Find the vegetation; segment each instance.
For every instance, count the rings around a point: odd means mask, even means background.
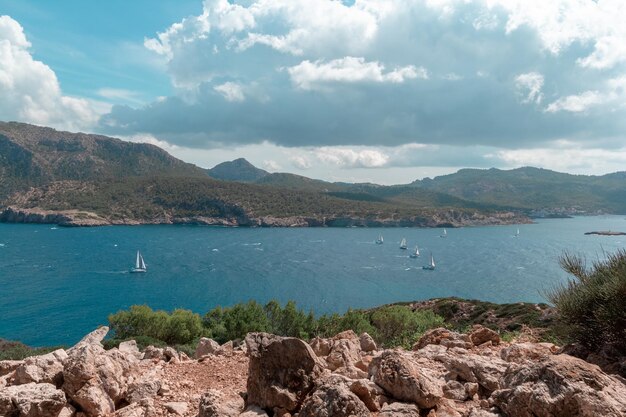
[[[0,361],[5,360],[20,360],[30,356],[42,355],[64,347],[63,346],[34,348],[27,346],[20,342],[4,340],[5,339],[0,339]]]
[[[618,349],[622,352],[626,352],[626,250],[619,250],[618,252],[608,255],[606,260],[594,262],[591,267],[587,267],[585,259],[580,256],[566,253],[560,260],[562,268],[573,276],[567,283],[556,287],[548,293],[548,297],[557,307],[561,320],[568,326],[570,333],[574,340],[580,343],[592,351],[598,351],[607,346],[611,346]]]

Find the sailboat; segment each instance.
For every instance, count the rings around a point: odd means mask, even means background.
[[[519,237],[520,233],[520,231],[518,227],[516,233],[514,237]]]
[[[131,268],[130,272],[133,273],[143,273],[147,272],[147,270],[146,265],[142,256],[139,251],[137,251],[135,267]]]
[[[400,249],[406,250],[407,248],[407,242],[405,238],[402,238],[400,245]]]
[[[375,242],[377,244],[383,244],[384,242],[382,234],[380,234],[378,238]]]
[[[446,238],[447,236],[447,231],[445,227],[443,230],[443,234],[439,236],[442,238]]]
[[[419,250],[417,244],[415,247],[415,251],[409,256],[412,258],[416,258],[420,256]]]
[[[432,253],[431,253],[430,257],[430,261],[429,265],[426,265],[422,267],[425,270],[434,270],[435,268],[435,262]]]

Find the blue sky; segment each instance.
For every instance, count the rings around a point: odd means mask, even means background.
[[[601,174],[626,168],[626,24],[626,2],[615,0],[474,0],[357,0],[349,3],[330,0],[225,0],[64,2],[0,0],[0,120],[18,120],[65,129],[89,131],[157,144],[182,159],[207,167],[241,156],[270,171],[286,171],[323,179],[399,183],[450,172],[462,167],[507,168],[529,165],[576,173]]]

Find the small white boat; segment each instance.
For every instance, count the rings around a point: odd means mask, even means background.
[[[146,265],[142,256],[139,251],[137,251],[135,267],[131,268],[130,271],[132,273],[146,273],[147,271]]]
[[[422,267],[425,270],[434,270],[435,268],[435,262],[432,253],[431,253],[430,257],[430,261],[429,265],[426,265]]]
[[[409,256],[412,258],[416,258],[420,256],[419,250],[417,245],[415,247],[415,251]]]
[[[406,250],[407,248],[407,242],[405,238],[402,238],[400,245],[400,249]]]
[[[519,237],[520,233],[520,231],[518,227],[516,233],[514,236],[515,237]]]
[[[377,244],[383,244],[384,242],[384,240],[382,235],[381,233],[375,242]]]
[[[446,238],[447,236],[447,231],[445,227],[443,230],[443,234],[439,236],[442,238]]]

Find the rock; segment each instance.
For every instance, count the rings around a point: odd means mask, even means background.
[[[368,333],[364,332],[359,338],[360,342],[360,347],[362,351],[367,352],[371,352],[377,350],[377,346],[375,341],[374,340]]]
[[[115,405],[124,399],[127,392],[128,377],[136,371],[138,360],[131,354],[126,354],[115,348],[107,351],[102,348],[97,338],[93,338],[94,344],[82,343],[68,350],[68,357],[64,363],[63,378],[63,389],[66,393],[88,415],[97,416],[115,412]]]
[[[222,355],[231,356],[234,352],[234,345],[233,341],[228,341],[221,345],[219,349],[219,354]]]
[[[449,400],[443,400],[438,403],[435,410],[431,410],[430,415],[431,413],[436,417],[463,417],[461,413],[457,410],[453,401]]]
[[[426,408],[434,407],[439,399],[443,396],[443,382],[431,374],[431,370],[419,367],[415,361],[405,353],[397,350],[386,350],[379,356],[373,359],[369,368],[370,379],[385,390],[393,398],[402,401],[411,401],[416,403],[419,407]]]
[[[323,384],[310,395],[304,402],[298,416],[301,417],[369,417],[370,414],[368,409],[362,401],[342,383],[336,384],[332,380]]]
[[[145,348],[143,354],[143,359],[152,360],[165,360],[164,353],[164,349],[162,348],[158,348],[151,345]]]
[[[490,342],[494,345],[498,345],[500,342],[500,336],[494,331],[481,325],[474,325],[469,335],[470,340],[474,346],[479,346],[485,343]]]
[[[327,357],[326,356],[327,367],[332,371],[342,367],[348,368],[350,367],[354,368],[356,363],[361,359],[359,353],[360,347],[360,343],[358,339],[340,339],[335,340]]]
[[[64,406],[61,410],[56,417],[74,417],[76,413],[76,411],[74,407],[68,404],[69,405]]]
[[[131,404],[127,406],[120,409],[113,414],[112,413],[112,417],[152,417],[156,415],[156,411],[154,405],[153,399],[145,399],[140,402]],[[75,417],[79,417],[78,415]]]
[[[256,406],[249,406],[251,407],[247,407],[245,411],[238,416],[240,417],[268,417],[267,413],[262,409]]]
[[[502,379],[502,388],[492,394],[490,401],[510,417],[568,417],[572,416],[583,417],[601,416],[606,417],[622,417],[626,415],[626,385],[601,371],[599,367],[568,355],[553,355],[537,363],[517,365],[511,365]]]
[[[331,347],[331,343],[328,339],[324,339],[319,337],[315,337],[310,343],[310,346],[318,357],[326,357],[330,352]]]
[[[57,417],[67,404],[66,397],[64,393],[52,384],[46,383],[28,383],[26,384],[11,386],[0,390],[0,416],[14,417]]]
[[[468,394],[464,385],[456,380],[448,380],[443,388],[444,397],[450,399],[460,401],[464,401],[468,398]]]
[[[166,362],[179,363],[181,360],[179,353],[173,348],[168,346],[163,349],[163,355],[164,359]]]
[[[244,408],[244,402],[241,397],[233,398],[226,398],[222,392],[218,390],[211,389],[203,395],[200,400],[198,417],[235,417],[240,415]]]
[[[135,403],[145,399],[157,396],[161,390],[162,384],[159,377],[153,373],[149,373],[141,376],[141,378],[129,384],[127,389],[127,393],[125,397],[128,403]]]
[[[478,408],[473,408],[470,412],[468,416],[469,417],[504,417],[503,415],[496,411],[487,410]]]
[[[467,382],[463,384],[465,388],[468,398],[472,398],[476,395],[478,394],[479,386],[479,384],[471,382]]]
[[[416,351],[423,348],[428,345],[434,344],[435,345],[442,345],[448,347],[457,347],[470,348],[472,345],[468,337],[444,328],[436,328],[425,332],[413,346],[411,350]]]
[[[56,386],[61,386],[63,379],[63,362],[68,356],[64,349],[59,349],[44,355],[36,356],[26,358],[23,362],[15,371],[15,384],[24,384],[32,382],[39,383],[50,383]]]
[[[138,359],[142,359],[143,355],[138,348],[137,344],[135,340],[128,340],[130,341],[125,341],[120,343],[118,347],[119,351],[128,354],[135,356]]]
[[[70,352],[86,345],[93,345],[103,347],[101,342],[106,336],[110,328],[106,326],[102,326],[83,337],[79,342],[67,351],[68,355]]]
[[[184,402],[167,402],[169,403],[164,403],[163,405],[169,412],[177,415],[184,416],[188,409],[188,403]]]
[[[350,329],[339,333],[335,335],[332,339],[333,341],[344,340],[359,340],[359,338],[354,331]]]
[[[443,363],[443,364],[450,373],[450,378],[455,379],[459,378],[466,382],[473,382],[477,383],[489,392],[496,390],[500,387],[499,380],[507,368],[507,363],[496,357],[490,357],[473,354],[456,355],[448,353],[448,354],[438,356],[435,358]]]
[[[196,348],[194,358],[198,359],[209,354],[214,355],[218,352],[220,346],[215,340],[208,338],[204,337],[200,339]]]
[[[389,401],[385,394],[384,390],[373,382],[367,379],[360,379],[352,382],[350,385],[350,389],[366,406],[371,412],[379,411],[384,403]]]
[[[516,343],[505,348],[500,351],[500,357],[504,360],[508,362],[522,363],[526,361],[535,361],[543,359],[557,352],[558,348],[554,345],[550,343]]]
[[[2,360],[4,361],[0,361],[0,376],[4,376],[9,374],[16,370],[19,366],[23,364],[25,362],[22,360]]]
[[[323,365],[309,345],[298,338],[285,338],[265,333],[250,333],[245,337],[249,358],[249,369],[247,382],[248,404],[260,406],[265,409],[281,408],[290,411],[298,409],[306,396],[313,390],[315,381],[323,373]]]
[[[416,405],[404,403],[395,402],[390,404],[385,404],[378,415],[380,417],[420,417],[419,409]]]
[[[359,368],[351,364],[350,365],[335,369],[333,373],[345,376],[351,379],[359,379],[368,377],[368,373]]]

